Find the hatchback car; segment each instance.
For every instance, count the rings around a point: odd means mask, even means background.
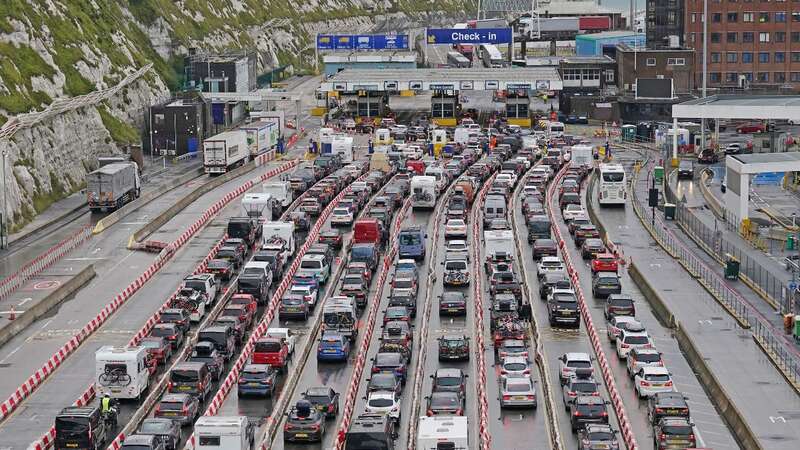
[[[523,357],[507,357],[502,360],[500,371],[500,375],[507,377],[530,377],[531,373],[530,364],[527,358]]]
[[[595,298],[605,298],[612,294],[621,294],[621,284],[619,274],[612,272],[599,272],[594,275],[592,282],[592,293]]]
[[[626,358],[630,351],[636,348],[652,348],[653,346],[651,339],[641,324],[629,324],[625,329],[621,330],[619,335],[615,342],[617,354],[620,359]]]
[[[465,398],[462,393],[450,391],[437,391],[432,393],[427,398],[426,416],[448,415],[463,416],[465,407]]]
[[[401,321],[410,322],[412,321],[411,312],[407,307],[403,306],[389,306],[385,311],[383,320],[384,324],[393,321]]]
[[[499,383],[499,396],[501,408],[537,408],[537,401],[535,383],[528,377],[502,377]]]
[[[609,421],[607,407],[607,403],[601,396],[578,396],[570,405],[569,412],[572,431],[575,432],[588,424],[593,423],[608,424]]]
[[[614,315],[608,319],[606,330],[610,342],[614,343],[622,330],[627,329],[628,325],[632,324],[637,327],[642,326],[633,316]]]
[[[558,247],[555,241],[551,239],[538,239],[534,241],[532,249],[532,257],[534,261],[538,261],[545,256],[557,256],[558,252]]]
[[[589,450],[602,449],[615,450],[619,449],[619,443],[616,436],[617,432],[609,426],[604,424],[586,424],[578,433],[579,450]]]
[[[687,399],[682,393],[674,391],[669,392],[660,392],[648,398],[648,417],[651,424],[656,425],[663,417],[681,417],[689,419],[690,415],[690,411]]]
[[[153,417],[170,419],[178,423],[182,426],[186,426],[190,425],[201,415],[199,398],[190,394],[183,394],[167,393],[162,397],[157,405]]]
[[[317,361],[334,362],[345,362],[348,360],[351,348],[350,343],[350,339],[336,332],[326,331],[321,336],[318,344],[317,357]]]
[[[641,398],[648,397],[660,392],[669,392],[674,390],[674,384],[672,380],[671,375],[667,368],[660,366],[646,366],[639,369],[634,376],[634,384],[637,395]]]
[[[622,294],[612,294],[607,297],[604,310],[604,314],[607,320],[608,320],[614,316],[635,316],[635,307],[633,298],[631,296]]]
[[[469,339],[470,338],[464,335],[446,335],[438,338],[438,361],[449,361],[453,360],[464,361],[468,361],[470,353]]]
[[[559,379],[562,385],[580,369],[592,369],[592,359],[588,353],[576,352],[569,352],[571,353],[566,353],[559,358]]]
[[[161,337],[169,342],[173,351],[176,350],[182,346],[184,339],[184,335],[178,325],[171,323],[159,323],[154,325],[149,335],[153,337]]]
[[[267,364],[248,364],[239,372],[238,387],[237,391],[240,398],[248,395],[272,397],[275,391],[277,383],[277,371]]]
[[[461,369],[455,368],[441,368],[431,375],[432,381],[432,391],[435,392],[458,392],[462,394],[466,394],[466,381],[467,375]]]
[[[592,273],[603,272],[617,272],[619,267],[619,262],[617,258],[614,254],[610,253],[600,253],[595,255],[591,262],[591,269]]]
[[[597,238],[587,238],[581,246],[581,255],[583,260],[587,260],[595,258],[599,254],[603,254],[606,250],[605,246],[602,240]]]
[[[655,349],[650,348],[632,349],[628,356],[627,355],[626,367],[629,374],[632,378],[641,369],[645,367],[664,367],[664,362],[661,353]]]
[[[167,361],[171,358],[173,352],[171,344],[165,338],[152,336],[147,336],[142,339],[138,345],[146,348],[149,356],[155,359],[158,365],[165,365]]]
[[[403,384],[406,380],[408,360],[402,353],[379,352],[373,359],[372,372],[373,374],[380,373],[392,373],[400,379]]]
[[[329,387],[325,386],[323,387],[313,387],[308,389],[302,394],[302,398],[310,403],[318,412],[325,414],[326,418],[329,419],[333,418],[339,413],[339,408],[340,394]]]
[[[678,179],[684,178],[691,179],[694,177],[694,166],[692,161],[688,160],[681,160],[678,167],[677,174]]]
[[[565,409],[569,411],[569,405],[579,396],[587,395],[594,396],[600,396],[599,383],[593,378],[591,369],[578,369],[574,375],[569,378],[562,388],[562,398]]]
[[[696,445],[696,437],[694,432],[693,425],[688,419],[679,417],[667,417],[658,421],[653,429],[654,448],[658,450],[663,450],[675,448],[694,448]]]
[[[137,434],[142,435],[152,435],[157,437],[164,446],[165,450],[176,450],[182,439],[182,432],[180,424],[170,419],[164,418],[147,418],[142,421]]]
[[[322,442],[326,427],[326,415],[320,412],[309,402],[305,400],[301,400],[287,412],[287,418],[284,427],[283,440],[286,442]]]
[[[467,225],[463,219],[450,219],[446,222],[445,227],[444,235],[446,239],[467,238]]]
[[[386,415],[397,423],[400,421],[401,410],[400,395],[393,391],[372,391],[365,397],[366,403],[365,410],[369,413],[384,415]]]
[[[461,291],[445,291],[439,298],[439,315],[466,315],[467,311],[466,297]]]
[[[402,384],[400,379],[392,373],[375,373],[368,379],[367,392],[380,391],[390,391],[395,392],[398,394],[402,393]]]
[[[498,356],[501,358],[512,356],[529,357],[527,341],[516,339],[505,339],[497,348]]]
[[[278,317],[280,321],[285,321],[290,319],[307,321],[309,314],[309,304],[304,300],[302,296],[290,293],[287,293],[281,298],[278,311]]]

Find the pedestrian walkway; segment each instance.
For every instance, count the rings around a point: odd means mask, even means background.
[[[717,302],[679,263],[660,248],[650,237],[631,207],[624,209],[597,209],[601,223],[614,243],[620,243],[625,256],[633,260],[644,277],[663,298],[671,312],[693,339],[713,375],[718,379],[763,446],[772,449],[796,449],[800,440],[800,399],[753,341],[751,332],[740,328],[736,322]],[[714,448],[712,436],[703,436],[707,446]],[[702,422],[703,416],[697,415],[692,420]],[[692,394],[687,391],[690,407]]]

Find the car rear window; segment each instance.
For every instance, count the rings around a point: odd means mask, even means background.
[[[530,386],[524,383],[512,383],[507,385],[507,389],[506,390],[510,392],[525,392],[530,391]]]
[[[159,406],[161,410],[175,411],[179,411],[182,410],[184,404],[183,402],[173,401],[162,401]]]
[[[445,270],[466,270],[467,266],[465,261],[448,261],[445,266]]]
[[[175,382],[193,382],[198,381],[199,377],[198,371],[194,370],[185,370],[175,369],[170,372],[170,381]]]
[[[685,425],[666,425],[661,429],[664,433],[672,435],[687,435],[692,434],[692,427]]]
[[[670,378],[668,374],[646,374],[645,377],[646,380],[651,381],[661,382],[665,382],[670,380]]]
[[[623,342],[627,344],[638,345],[648,344],[649,340],[647,336],[626,336]]]
[[[636,360],[641,362],[650,363],[659,362],[661,359],[661,355],[657,353],[643,353],[645,354],[640,354],[636,355]]]
[[[255,352],[259,352],[272,353],[281,351],[281,345],[277,342],[271,341],[266,342],[256,342],[255,348]]]
[[[610,302],[612,306],[623,307],[629,307],[633,305],[633,303],[632,299],[622,298],[611,298]]]
[[[303,260],[301,263],[301,268],[310,269],[318,269],[322,267],[322,265],[321,261],[313,260]]]

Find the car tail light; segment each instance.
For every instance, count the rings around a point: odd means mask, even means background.
[[[333,404],[329,404],[327,408],[327,411],[330,412],[334,412],[334,406]]]
[[[525,397],[529,400],[534,400],[535,398],[535,396],[533,395],[528,395]]]
[[[170,390],[172,389],[174,385],[173,382],[169,381],[168,384],[168,389]]]
[[[434,415],[432,410],[431,409],[427,409],[426,414],[426,416],[430,417]]]
[[[660,433],[659,438],[660,441],[665,441],[666,439],[666,434],[662,433]]]
[[[294,426],[292,424],[288,423],[286,423],[284,427],[284,430],[290,430],[294,428]]]
[[[630,348],[630,345],[625,343],[622,343],[621,346],[621,348]]]
[[[671,381],[669,381],[665,383],[664,386],[671,387],[673,384],[673,382]]]
[[[511,396],[509,395],[504,395],[502,396],[503,400],[510,400],[511,398]]]
[[[154,414],[157,415],[160,413],[160,404],[157,404],[154,411]],[[91,434],[91,429],[90,432]]]
[[[260,381],[261,384],[264,385],[268,386],[272,384],[272,383],[269,379],[265,379]]]
[[[603,411],[600,415],[603,417],[607,417],[608,416],[608,412],[607,411]]]
[[[187,405],[183,405],[181,410],[182,414],[187,415],[188,415],[188,407]]]
[[[380,372],[380,369],[377,367],[372,367],[372,373],[376,373]]]
[[[649,381],[641,380],[640,383],[641,386],[645,387],[649,387],[650,385]]]
[[[574,417],[580,417],[581,415],[580,411],[576,410],[573,414]]]

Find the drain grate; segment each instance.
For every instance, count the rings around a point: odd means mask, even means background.
[[[11,367],[11,363],[0,363],[0,368],[6,368]]]

